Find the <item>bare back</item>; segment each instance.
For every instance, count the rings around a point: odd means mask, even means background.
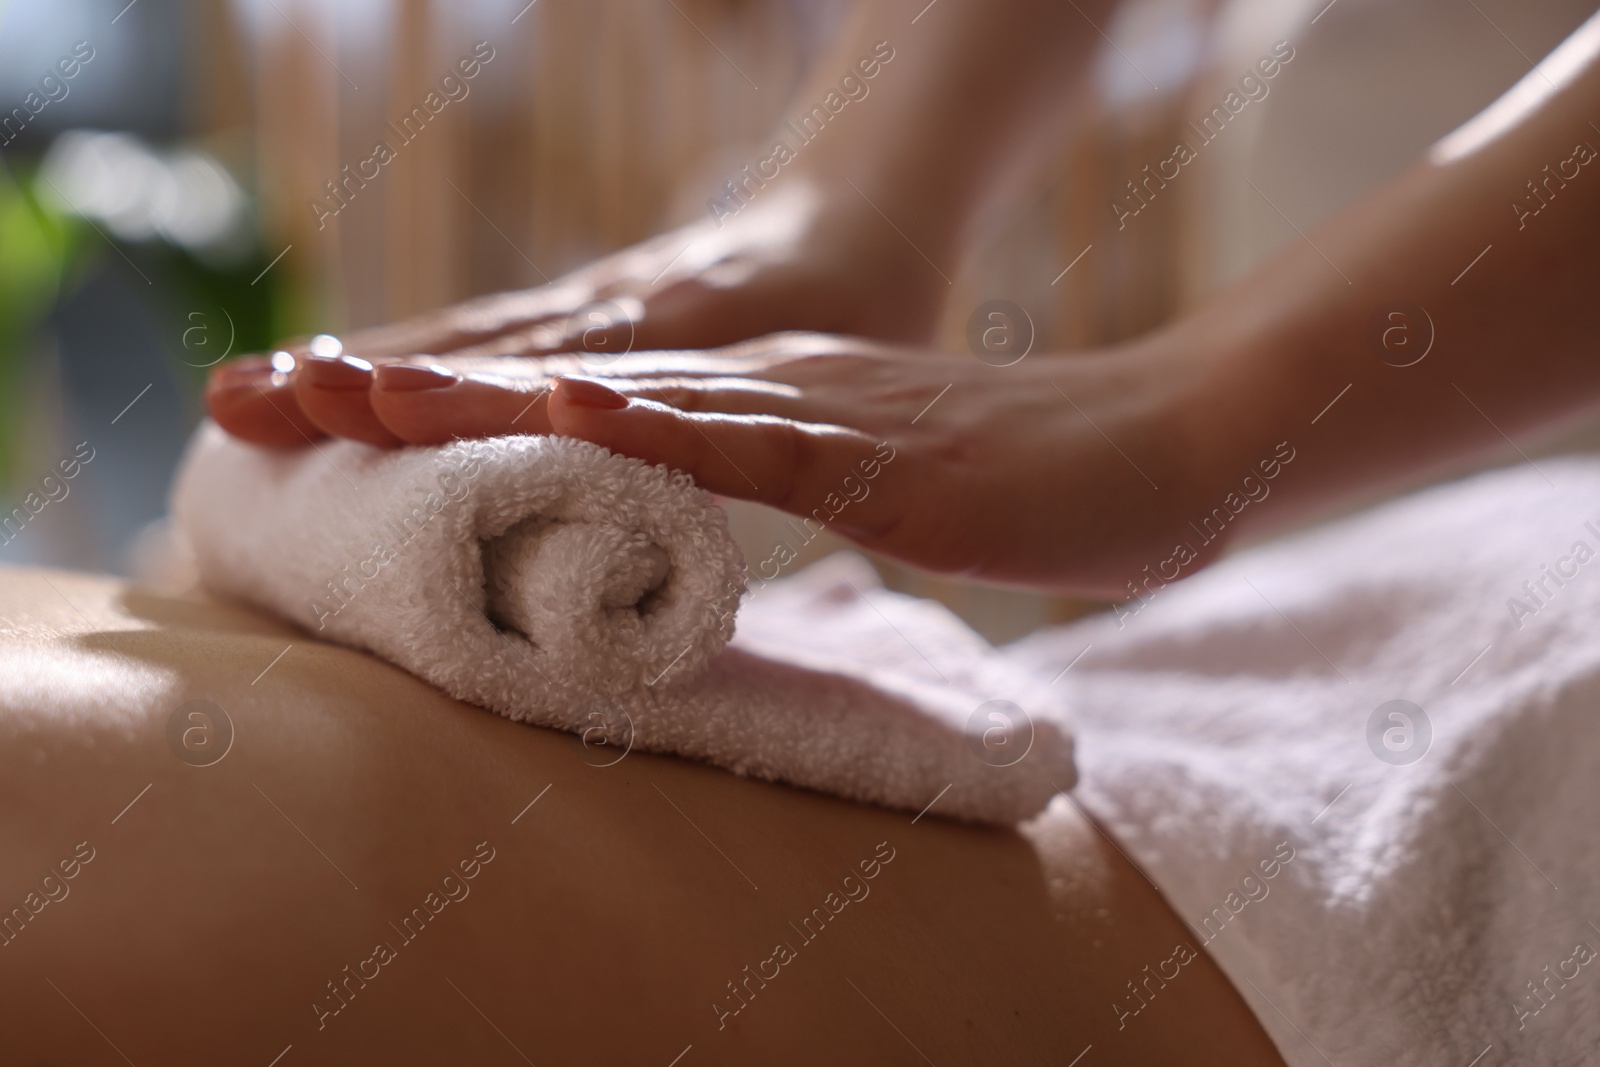
[[[14,569],[0,573],[0,1050],[7,1062],[322,1063],[997,1063],[1103,1063],[1282,1063],[1229,982],[1202,953],[1171,983],[1148,980],[1193,938],[1138,871],[1064,798],[1016,833],[865,807],[671,758],[647,756],[508,721],[453,701],[393,667],[235,608],[156,596],[104,578]],[[1150,1003],[1136,1018],[1118,1014],[1132,983]]]

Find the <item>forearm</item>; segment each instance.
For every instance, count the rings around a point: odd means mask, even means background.
[[[1472,138],[1490,125],[1477,119],[1393,185],[1301,240],[1255,275],[1173,330],[1167,339],[1209,355],[1204,384],[1184,414],[1205,458],[1201,480],[1215,492],[1229,491],[1283,440],[1297,452],[1291,473],[1274,481],[1269,504],[1244,509],[1232,530],[1269,529],[1363,492],[1420,478],[1579,414],[1600,400],[1600,362],[1594,350],[1600,318],[1600,159],[1600,129],[1600,64],[1596,60],[1597,16],[1554,56],[1527,77],[1544,99],[1496,137]]]
[[[793,146],[801,121],[833,93],[836,101],[845,97],[840,81],[848,74],[864,88],[826,124],[824,132],[797,149],[793,170],[841,197],[868,197],[914,244],[946,271],[978,214],[1029,159],[1031,149],[1042,147],[1079,90],[1116,0],[935,0],[863,2],[848,30],[822,58],[790,106],[778,132]],[[879,68],[871,79],[862,78],[861,60]],[[874,59],[887,47],[894,57],[885,63]]]

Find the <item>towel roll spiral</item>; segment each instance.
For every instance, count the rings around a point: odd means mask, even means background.
[[[391,659],[456,695],[518,719],[563,726],[573,700],[620,694],[693,677],[726,645],[743,587],[743,562],[720,507],[687,477],[574,439],[528,436],[457,442],[443,447],[382,450],[347,441],[294,452],[273,452],[242,443],[209,423],[195,436],[174,492],[174,510],[209,588],[254,604],[268,606],[317,634]]]

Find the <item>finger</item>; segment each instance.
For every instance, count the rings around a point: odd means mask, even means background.
[[[323,437],[323,431],[300,408],[287,372],[293,369],[293,359],[285,354],[276,362],[261,358],[243,359],[219,365],[209,377],[203,398],[208,411],[219,425],[240,438],[265,447],[280,448],[300,447]]]
[[[880,491],[866,491],[865,480],[873,477],[887,447],[857,430],[765,416],[687,413],[653,401],[632,399],[593,379],[556,378],[547,411],[555,432],[588,440],[622,454],[687,472],[701,487],[723,495],[767,504],[796,515],[815,517],[827,525],[850,502],[849,521],[836,524],[862,538],[892,526],[898,517],[894,498]]]
[[[724,346],[772,332],[780,317],[786,293],[758,291],[751,282],[742,282],[735,298],[731,287],[696,275],[659,286],[636,284],[590,291],[571,290],[571,304],[480,339],[464,340],[459,348],[433,350],[476,357],[533,357],[566,353],[574,355],[585,364],[584,374],[599,373],[614,361],[635,352],[654,350],[699,349]]]
[[[596,302],[592,285],[576,281],[563,281],[530,290],[493,294],[419,315],[400,322],[357,330],[338,337],[324,334],[282,342],[280,348],[293,356],[353,354],[373,363],[412,357],[418,353],[462,353],[480,356],[529,355],[562,351],[573,318],[587,305]]]
[[[537,291],[541,298],[527,306],[524,314],[513,320],[488,324],[478,331],[455,329],[428,351],[471,358],[535,357],[569,352],[597,367],[643,347],[635,328],[645,312],[643,303],[635,298],[620,294],[612,298],[600,296],[585,286],[566,286],[559,289]],[[408,335],[397,332],[380,338],[364,334],[360,341],[397,355]],[[419,338],[417,330],[408,336]]]
[[[469,339],[454,347],[435,346],[431,351],[451,356],[472,359],[523,358],[559,353],[567,350],[566,315],[518,325],[514,328],[492,336]]]
[[[476,346],[491,346],[500,339],[515,337],[543,323],[562,320],[592,295],[587,285],[569,282],[559,282],[534,289],[494,294],[433,311],[396,323],[352,332],[343,338],[345,349],[371,361],[421,352],[445,353]]]
[[[479,372],[463,373],[453,364],[422,367],[389,364],[378,367],[371,396],[372,410],[387,432],[409,444],[434,444],[454,439],[553,432],[546,409],[551,377],[526,372],[510,375]],[[643,379],[606,379],[611,388],[625,395],[658,401],[688,411],[712,411],[727,414],[760,414],[789,417],[801,402],[798,390],[790,386],[742,378],[688,378],[669,376]]]
[[[793,284],[772,284],[772,280],[734,275],[720,280],[714,271],[703,271],[654,285],[641,308],[641,315],[631,328],[634,350],[721,347],[800,324],[785,322],[785,312],[796,304]],[[806,324],[814,329],[830,329],[833,324],[808,315]]]
[[[604,360],[640,350],[716,347],[771,331],[775,313],[785,306],[784,296],[793,296],[793,285],[761,285],[748,269],[717,267],[714,254],[710,259],[692,254],[693,244],[682,245],[682,235],[666,235],[612,259],[609,270],[581,274],[590,287],[589,296],[567,308],[564,316],[554,316],[537,325],[530,354],[569,352]]]
[[[413,356],[401,361],[435,363],[461,374],[479,374],[512,379],[532,379],[544,381],[559,375],[632,379],[676,377],[776,377],[768,372],[797,357],[789,348],[764,340],[709,351],[693,350],[641,351],[599,361],[583,353],[565,353],[529,358],[525,356],[488,356],[478,349],[467,349],[444,356]],[[376,365],[396,360],[368,360]]]
[[[319,428],[330,435],[349,438],[380,447],[395,447],[405,442],[384,426],[372,408],[368,394],[374,378],[374,366],[368,361],[348,355],[333,357],[312,355],[301,359],[292,378],[293,394],[302,412]]]
[[[509,377],[464,375],[442,365],[385,364],[377,368],[369,395],[371,409],[383,427],[400,441],[412,444],[439,444],[458,438],[476,438],[520,434],[551,433],[545,405],[549,390],[549,379],[530,376]]]
[[[580,361],[584,374],[602,373],[608,366],[634,352],[709,347],[747,338],[753,334],[744,328],[728,328],[720,315],[710,315],[702,308],[699,315],[658,313],[653,302],[647,305],[635,298],[621,297],[588,300],[561,314],[524,324],[515,329],[448,350],[450,355],[472,358],[539,357],[566,354]]]
[[[739,376],[692,377],[668,376],[632,376],[621,380],[606,376],[597,376],[593,379],[628,397],[655,401],[685,412],[718,413],[732,415],[761,415],[805,421],[805,414],[810,408],[798,388],[786,384]]]
[[[630,285],[627,290],[607,291],[571,309],[564,318],[537,324],[527,335],[528,354],[572,353],[589,366],[585,373],[596,373],[611,362],[635,351],[712,348],[770,332],[771,314],[765,312],[757,294],[742,289],[736,299],[730,299],[728,289],[698,276],[656,287],[652,285]]]

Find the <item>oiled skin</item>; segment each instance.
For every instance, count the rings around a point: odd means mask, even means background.
[[[1130,981],[1192,937],[1141,875],[1063,798],[1018,833],[861,806],[671,758],[618,753],[456,703],[393,667],[235,608],[145,594],[109,578],[7,569],[0,580],[0,908],[57,895],[0,948],[0,1060],[21,1064],[193,1064],[424,1063],[677,1063],[1066,1064],[1092,1045],[1082,1064],[1282,1064],[1247,1008],[1215,966],[1202,955],[1121,1031],[1112,1004]],[[234,724],[233,746],[212,766],[190,766],[167,743],[168,717],[190,699],[214,701]],[[728,982],[746,978],[745,966],[775,974],[735,1015]],[[326,983],[360,969],[375,975],[338,1011]],[[808,942],[797,926],[832,893],[838,913]],[[433,891],[437,911],[408,942],[397,925]],[[394,952],[388,963],[366,962],[381,941]],[[767,963],[781,941],[794,953],[786,964]]]

